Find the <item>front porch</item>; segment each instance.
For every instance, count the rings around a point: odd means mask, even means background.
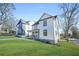
[[[33,30],[32,33],[32,38],[35,39],[39,39],[39,29],[35,29],[37,30]]]

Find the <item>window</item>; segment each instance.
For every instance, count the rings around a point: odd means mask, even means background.
[[[43,36],[47,36],[47,30],[43,30]]]
[[[1,31],[3,31],[7,32],[7,29],[3,28],[1,28]]]
[[[47,26],[47,20],[44,20],[43,22],[43,26]]]
[[[6,32],[7,32],[7,29],[3,30]]]

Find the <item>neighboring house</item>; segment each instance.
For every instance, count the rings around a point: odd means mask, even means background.
[[[0,26],[0,34],[5,33],[9,33],[9,29],[4,25],[2,23]]]
[[[26,37],[31,37],[32,35],[32,22],[28,21],[24,21],[20,19],[17,25],[16,35],[18,36],[19,35]]]
[[[24,35],[25,33],[22,25],[23,25],[21,18],[16,26],[17,26],[17,30],[16,28],[17,32],[16,30],[16,35]]]
[[[1,24],[0,27],[0,35],[15,35],[15,30],[14,29],[10,29],[7,25],[3,24]]]
[[[52,16],[46,13],[44,13],[37,22],[32,25],[33,29],[32,27],[33,35],[33,39],[39,39],[43,41],[55,44],[58,43],[59,37],[59,26],[57,16]]]
[[[26,37],[32,37],[32,26],[33,22],[27,21],[26,22],[25,26],[26,24],[25,29],[25,33]]]

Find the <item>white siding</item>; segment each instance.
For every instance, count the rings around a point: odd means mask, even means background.
[[[56,18],[54,21],[54,42],[55,44],[58,43],[59,37],[59,27],[58,20]]]
[[[33,30],[38,29],[38,25],[35,25],[33,26],[32,27]]]
[[[25,24],[25,36],[27,36],[28,35],[28,31],[32,31],[32,26],[33,22],[29,22],[29,26],[28,24]],[[32,34],[32,32],[29,32],[29,35],[33,35]]]
[[[39,39],[43,39],[50,40],[54,40],[54,36],[53,27],[53,18],[49,18],[51,19],[47,19],[47,26],[43,26],[43,21],[40,21],[39,23],[39,27],[38,27],[40,31],[39,34]],[[46,29],[47,31],[47,36],[43,36],[43,30]]]
[[[30,26],[26,25],[25,26],[25,36],[29,35],[28,34],[28,32],[26,32],[30,29],[27,28]]]

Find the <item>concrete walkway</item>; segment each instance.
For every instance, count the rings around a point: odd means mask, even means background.
[[[35,41],[30,39],[24,38],[19,38],[15,37],[17,38],[0,38],[0,40],[24,40],[31,41]]]
[[[23,40],[30,40],[26,38],[19,38],[15,37],[17,38],[0,38],[0,40],[20,40],[18,39]]]
[[[13,40],[22,39],[24,38],[0,38],[0,40]]]

